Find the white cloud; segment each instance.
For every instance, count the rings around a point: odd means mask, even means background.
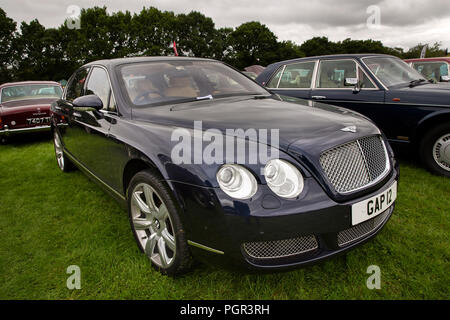
[[[193,10],[199,11],[213,19],[218,27],[235,27],[246,21],[259,21],[267,25],[282,40],[291,40],[300,43],[314,36],[325,36],[335,41],[347,38],[380,40],[386,45],[407,48],[420,42],[425,43],[441,42],[444,47],[450,47],[450,37],[448,30],[450,19],[450,0],[433,0],[433,2],[418,0],[393,1],[389,0],[343,0],[339,1],[331,0],[258,0],[192,0],[188,2],[181,0],[42,0],[18,0],[2,0],[1,6],[11,18],[17,21],[29,21],[36,18],[47,27],[57,27],[69,16],[66,12],[68,5],[75,5],[85,8],[96,6],[107,6],[109,11],[125,11],[138,12],[144,7],[154,6],[161,10],[169,10],[178,13],[187,13]],[[379,29],[370,29],[366,27],[366,21],[369,16],[366,10],[371,5],[379,6],[381,25]]]

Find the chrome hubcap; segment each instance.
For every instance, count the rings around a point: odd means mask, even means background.
[[[54,135],[54,140],[55,152],[58,165],[61,168],[59,169],[64,169],[64,159],[62,145],[59,135],[55,132]]]
[[[435,143],[433,147],[433,155],[434,159],[439,166],[445,170],[450,171],[450,134],[445,134],[445,135],[439,138]]]
[[[135,230],[140,243],[146,254],[157,266],[165,268],[169,267],[173,263],[176,252],[176,244],[173,226],[166,205],[162,202],[161,198],[155,190],[149,184],[141,183],[135,187],[131,194],[131,210],[133,226]]]

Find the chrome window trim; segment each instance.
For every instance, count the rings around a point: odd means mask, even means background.
[[[274,72],[272,76],[267,83],[269,83],[277,73],[280,69],[282,69],[280,79],[278,80],[277,87],[266,87],[269,91],[270,89],[283,90],[309,90],[313,88],[314,81],[316,73],[317,64],[319,60],[318,59],[316,60],[310,60],[293,62],[286,64],[279,68]],[[295,64],[306,63],[310,63],[312,62],[316,63],[315,64],[313,70],[310,87],[302,88],[279,88],[282,76],[287,66]]]
[[[92,72],[93,68],[98,67],[103,69],[106,73],[108,80],[110,88],[111,94],[113,98],[116,103],[116,111],[104,110],[111,114],[119,115],[117,104],[117,100],[116,100],[112,84],[109,73],[107,69],[107,68],[102,65],[96,64],[92,64],[94,65],[89,65],[91,66],[91,70],[89,72],[89,77],[87,80],[86,86],[89,82],[89,79]],[[109,106],[108,104],[108,108],[109,110]]]
[[[389,91],[389,88],[375,75],[367,65],[365,61],[364,60],[368,58],[375,58],[379,56],[367,56],[360,59],[361,61],[367,69],[368,70],[369,70],[371,74],[382,86],[386,91]],[[388,55],[387,57],[389,57]]]
[[[351,58],[345,58],[341,59],[320,59],[318,67],[317,72],[315,75],[314,87],[312,87],[316,90],[353,90],[354,87],[348,86],[350,87],[342,88],[320,88],[316,85],[319,79],[319,72],[320,64],[325,61],[352,61],[355,63],[356,67],[356,76],[359,82],[359,74],[358,69],[360,69],[370,81],[374,86],[374,88],[361,88],[361,90],[368,91],[372,91],[381,90],[378,86],[367,73],[361,65],[358,60]]]

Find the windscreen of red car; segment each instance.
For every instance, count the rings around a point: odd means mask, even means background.
[[[131,102],[136,106],[170,104],[196,100],[211,99],[233,96],[246,95],[266,95],[269,93],[257,84],[233,69],[221,63],[205,61],[161,61],[159,62],[151,62],[130,64],[122,66],[119,70],[128,96]]]
[[[62,90],[59,86],[49,85],[19,85],[13,86],[4,87],[1,92],[1,103],[12,101],[32,99],[41,99],[56,98],[60,98],[62,94]]]

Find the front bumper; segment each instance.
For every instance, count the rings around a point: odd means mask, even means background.
[[[394,208],[394,204],[376,217],[355,226],[351,224],[351,209],[353,204],[372,197],[389,188],[398,178],[398,165],[395,165],[391,173],[376,190],[359,198],[340,203],[336,202],[330,198],[313,178],[305,179],[305,192],[298,200],[281,200],[273,195],[267,186],[261,185],[253,200],[239,201],[231,199],[219,189],[198,187],[175,182],[170,182],[180,200],[185,214],[181,217],[193,255],[205,261],[218,263],[230,267],[242,267],[246,269],[286,269],[315,262],[349,250],[369,240],[379,232],[390,218]],[[297,248],[292,250],[289,246]],[[270,250],[274,253],[271,257]]]

